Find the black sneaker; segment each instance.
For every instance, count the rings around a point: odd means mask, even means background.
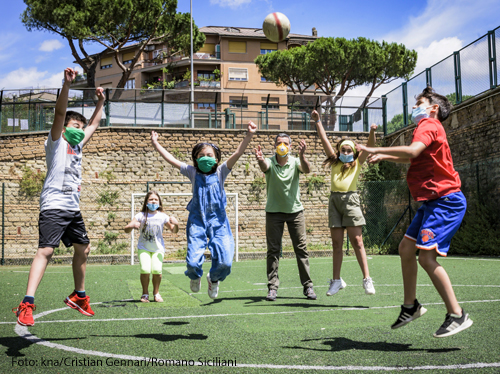
[[[418,318],[428,311],[415,299],[413,308],[407,308],[402,305],[400,314],[396,322],[391,325],[391,329],[395,329],[401,327]]]
[[[308,298],[306,299],[315,300],[317,299],[317,295],[315,293],[313,289],[313,287],[308,287],[308,288],[304,290],[304,295]]]
[[[470,327],[474,323],[469,317],[469,315],[464,313],[463,308],[461,317],[451,314],[446,314],[446,318],[444,322],[434,335],[434,337],[438,338],[450,336],[455,334]]]
[[[267,301],[275,301],[277,296],[277,290],[271,289],[270,289],[266,298]]]

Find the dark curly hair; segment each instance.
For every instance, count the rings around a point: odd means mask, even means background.
[[[200,173],[207,174],[211,174],[215,172],[221,159],[221,152],[219,148],[214,144],[210,143],[197,143],[193,148],[192,153],[192,157],[193,163],[196,168]],[[198,156],[201,151],[208,146],[212,147],[214,151],[217,160],[217,164],[213,167],[211,171],[207,173],[205,173],[199,169],[197,162]]]

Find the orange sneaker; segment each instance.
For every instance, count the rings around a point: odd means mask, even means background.
[[[84,315],[89,316],[94,316],[94,312],[91,308],[89,302],[89,296],[87,296],[83,298],[78,297],[78,296],[75,291],[72,294],[67,297],[64,301],[66,305],[76,310],[77,310]]]
[[[26,326],[34,326],[33,311],[37,310],[36,309],[36,306],[27,302],[25,303],[21,302],[18,308],[13,308],[12,310],[16,315],[18,318],[17,322],[19,325]]]

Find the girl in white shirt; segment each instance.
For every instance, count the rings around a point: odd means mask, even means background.
[[[165,250],[164,242],[162,233],[165,225],[174,233],[178,233],[178,222],[175,218],[164,213],[161,199],[158,193],[154,191],[149,191],[145,197],[142,209],[123,230],[128,234],[134,229],[140,229],[140,234],[138,244],[138,253],[141,271],[140,279],[143,290],[141,298],[141,302],[149,302],[149,288],[150,274],[154,274],[152,281],[153,285],[154,302],[164,302],[159,292],[162,274],[162,266]]]

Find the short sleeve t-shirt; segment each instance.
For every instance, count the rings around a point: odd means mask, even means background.
[[[40,199],[40,211],[51,209],[63,209],[69,211],[80,211],[79,204],[81,186],[82,158],[82,149],[83,143],[72,146],[61,136],[58,140],[53,141],[50,131],[48,137],[45,143],[47,173]]]
[[[412,142],[420,142],[426,145],[427,148],[417,157],[411,160],[411,165],[407,174],[407,180],[410,191],[413,197],[417,201],[433,200],[449,194],[460,191],[461,183],[458,172],[455,171],[451,154],[445,131],[439,120],[431,118],[427,118],[420,121],[413,133],[413,138]]]
[[[192,190],[194,193],[194,183],[196,178],[197,170],[194,166],[185,164],[186,163],[181,163],[180,171],[182,175],[188,177],[192,184]],[[231,171],[227,166],[227,162],[226,161],[220,165],[219,165],[216,172],[220,183],[221,188],[223,189],[225,181],[227,177]]]
[[[361,166],[357,158],[354,166],[348,169],[342,174],[342,169],[343,163],[339,161],[331,167],[331,191],[336,192],[344,192],[357,191],[357,183],[359,175],[361,170]]]
[[[280,166],[276,159],[276,155],[270,158],[266,158],[266,162],[268,169],[265,174],[266,178],[267,192],[267,202],[265,211],[269,213],[296,213],[304,209],[300,200],[300,190],[299,185],[300,173],[300,159],[288,155],[287,164]]]
[[[164,253],[165,249],[163,235],[163,229],[165,224],[169,222],[169,217],[167,214],[160,212],[153,214],[147,213],[147,221],[146,216],[143,212],[139,212],[134,218],[141,223],[139,230],[140,234],[138,242],[138,249],[139,249],[151,252],[159,252]]]

